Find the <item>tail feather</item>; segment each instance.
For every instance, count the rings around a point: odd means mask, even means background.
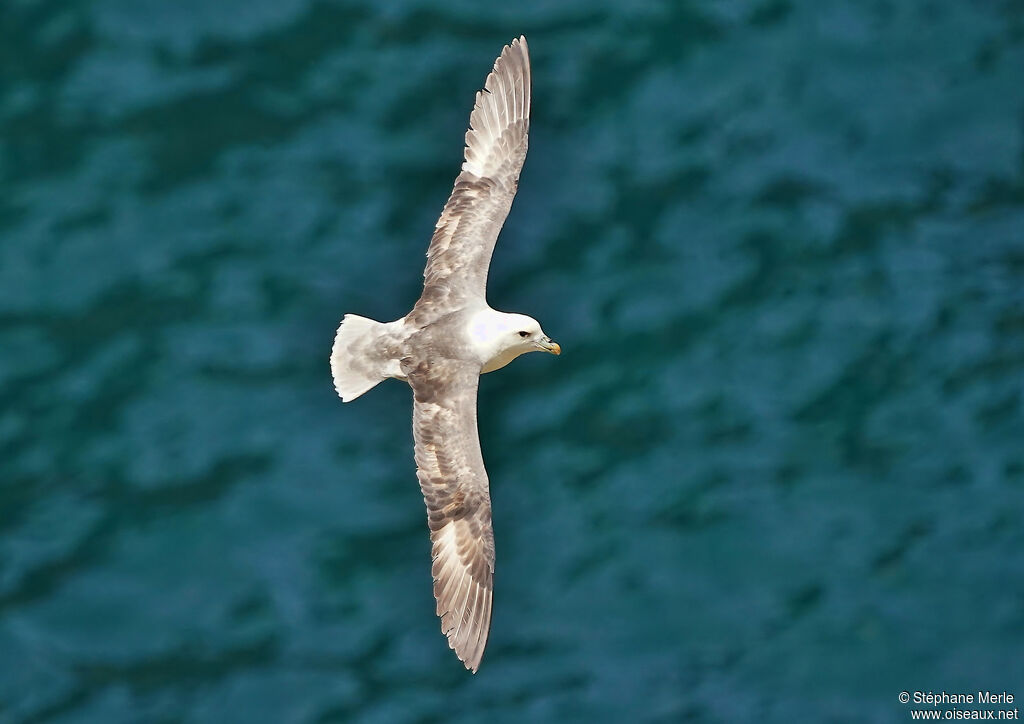
[[[384,362],[377,350],[377,342],[387,325],[358,315],[347,314],[338,328],[332,349],[331,360],[331,370],[336,390],[344,402],[348,402],[358,397],[381,382],[388,376]]]

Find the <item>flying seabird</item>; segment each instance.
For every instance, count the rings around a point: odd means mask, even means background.
[[[477,431],[477,395],[479,375],[502,368],[521,354],[538,350],[560,355],[560,346],[545,335],[537,321],[527,316],[496,311],[486,302],[486,281],[493,248],[516,193],[520,172],[527,152],[531,86],[531,74],[526,38],[521,36],[503,48],[475,101],[465,139],[465,158],[451,194],[436,225],[427,253],[423,291],[410,313],[397,321],[382,323],[352,314],[344,316],[333,343],[331,367],[335,387],[344,402],[350,402],[388,377],[407,381],[413,390],[413,427],[417,476],[426,505],[432,546],[433,589],[443,634],[467,669],[477,672],[490,629],[495,554],[488,483]]]

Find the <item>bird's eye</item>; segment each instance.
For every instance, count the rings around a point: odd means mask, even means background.
[[[518,333],[521,338],[525,338],[529,336],[529,333],[526,331],[519,331]]]

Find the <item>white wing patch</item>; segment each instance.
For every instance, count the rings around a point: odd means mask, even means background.
[[[488,582],[483,585],[475,579],[471,567],[476,560],[474,538],[466,526],[460,525],[459,521],[451,521],[435,534],[432,571],[437,599],[436,613],[441,619],[441,631],[448,639],[450,646],[474,673],[479,665],[488,636],[492,605],[492,591]],[[470,565],[463,561],[468,556]]]
[[[484,89],[477,93],[475,105],[470,118],[470,128],[466,134],[465,162],[461,168],[479,177],[496,177],[504,164],[516,154],[523,132],[514,127],[521,121],[528,127],[530,108],[530,67],[528,61],[528,49],[525,37],[520,37],[504,49],[486,80]]]

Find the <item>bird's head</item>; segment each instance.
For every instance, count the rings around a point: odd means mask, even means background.
[[[559,355],[561,351],[560,345],[549,337],[545,335],[539,323],[529,316],[517,314],[507,314],[508,329],[506,333],[508,347],[516,350],[518,354],[535,351],[544,351],[552,354]]]
[[[545,334],[537,321],[525,315],[504,313],[488,309],[476,314],[470,321],[468,330],[470,342],[476,350],[483,365],[482,372],[489,372],[501,368],[520,355],[535,351],[543,351],[558,355],[561,351],[560,346]]]

